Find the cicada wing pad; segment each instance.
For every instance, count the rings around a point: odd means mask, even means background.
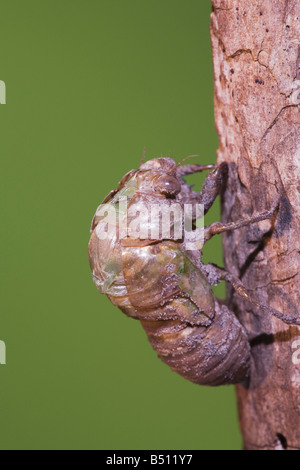
[[[119,297],[126,295],[126,289],[124,283],[122,269],[122,261],[121,244],[119,239],[126,227],[122,227],[122,220],[127,206],[119,202],[125,199],[130,200],[136,191],[137,185],[135,175],[136,171],[130,171],[120,182],[117,191],[112,191],[104,200],[97,210],[92,223],[92,228],[93,232],[89,244],[89,258],[95,284],[100,292],[109,295]],[[108,231],[110,235],[102,236]]]
[[[121,248],[119,243],[117,243],[115,239],[111,239],[101,240],[97,235],[96,231],[94,231],[89,244],[89,259],[94,281],[99,291],[104,294],[117,296],[126,295],[126,289],[124,284],[122,271]]]
[[[165,241],[161,243],[151,244],[147,246],[123,247],[122,254],[123,273],[128,297],[132,306],[139,310],[139,319],[150,320],[178,320],[195,325],[208,326],[214,318],[214,301],[210,286],[202,274],[181,251],[176,243],[171,241]]]
[[[97,209],[92,221],[91,228],[91,232],[93,232],[103,217],[105,210],[110,211],[110,208],[118,212],[120,207],[119,204],[120,200],[127,198],[130,200],[134,195],[137,189],[137,183],[136,176],[137,170],[132,170],[125,175],[119,183],[117,190],[112,190],[105,198]]]

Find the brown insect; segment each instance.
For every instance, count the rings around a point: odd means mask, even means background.
[[[142,164],[138,170],[133,170],[123,177],[117,188],[108,195],[98,209],[92,223],[92,234],[89,246],[89,258],[94,280],[99,291],[107,295],[113,304],[130,317],[140,320],[152,346],[157,352],[159,357],[175,371],[187,379],[198,384],[209,385],[234,384],[245,380],[249,372],[250,347],[246,331],[234,314],[225,304],[214,297],[210,287],[223,280],[228,281],[239,295],[289,324],[300,324],[293,316],[281,313],[252,299],[241,281],[223,269],[211,264],[202,264],[201,259],[201,246],[197,245],[199,233],[203,236],[204,243],[217,234],[236,229],[276,216],[278,202],[271,210],[246,219],[224,224],[218,222],[199,230],[195,225],[197,207],[201,205],[205,215],[220,192],[226,177],[227,169],[226,163],[204,166],[193,164],[178,166],[172,158],[157,158]],[[167,234],[159,225],[157,217],[149,218],[152,208],[159,203],[160,215],[171,206],[182,208],[188,205],[187,218],[191,227],[189,231],[176,233],[187,222],[181,218],[177,228],[173,217]],[[185,181],[184,176],[205,170],[214,170],[208,174],[200,193],[195,193]],[[130,224],[136,227],[135,236],[128,228]],[[149,228],[154,229],[155,237],[149,237]],[[139,219],[138,230],[135,223]]]

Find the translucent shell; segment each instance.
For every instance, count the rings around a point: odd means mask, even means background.
[[[118,221],[124,217],[123,207],[119,200],[123,198],[130,200],[135,193],[137,188],[137,182],[134,175],[129,178],[125,179],[125,186],[120,188],[118,192],[111,192],[97,210],[92,223],[93,231],[89,245],[89,259],[94,281],[99,291],[105,294],[115,296],[121,296],[126,295],[126,290],[124,282],[122,264],[122,249],[120,239],[120,230],[118,230]],[[102,221],[104,214],[109,214],[110,218],[106,217],[105,222]],[[104,237],[103,234],[109,234]]]
[[[175,371],[187,379],[199,384],[216,385],[241,382],[247,375],[250,351],[246,332],[233,313],[215,299],[207,279],[188,257],[183,249],[183,236],[180,230],[182,221],[170,223],[170,233],[157,229],[160,222],[158,213],[152,217],[148,232],[155,231],[156,237],[132,236],[127,226],[135,222],[135,213],[140,212],[139,224],[143,228],[149,221],[149,210],[158,200],[161,205],[161,214],[166,215],[174,202],[180,207],[183,192],[178,194],[181,184],[179,177],[174,184],[176,164],[173,160],[160,158],[149,161],[142,165],[139,171],[133,170],[123,177],[116,190],[111,191],[97,210],[92,223],[92,234],[89,246],[89,258],[94,281],[99,291],[108,296],[112,303],[128,316],[140,320],[152,346],[157,352],[159,357]]]
[[[130,302],[136,309],[141,310],[141,318],[148,319],[179,319],[197,325],[209,325],[214,317],[214,299],[209,284],[201,273],[181,251],[177,243],[170,241],[166,241],[142,247],[133,247],[123,248],[122,254],[123,272],[128,295]]]

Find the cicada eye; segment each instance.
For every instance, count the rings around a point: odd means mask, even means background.
[[[177,178],[174,177],[166,174],[164,175],[159,176],[155,182],[155,187],[160,193],[170,197],[174,197],[175,196],[181,191],[181,185]]]

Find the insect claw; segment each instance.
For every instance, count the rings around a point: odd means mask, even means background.
[[[273,216],[279,209],[281,201],[281,198],[279,197],[276,202],[272,207],[270,211],[270,214],[271,212]]]
[[[250,296],[247,291],[245,287],[243,286],[238,286],[236,289],[237,293],[241,296],[250,301]]]

